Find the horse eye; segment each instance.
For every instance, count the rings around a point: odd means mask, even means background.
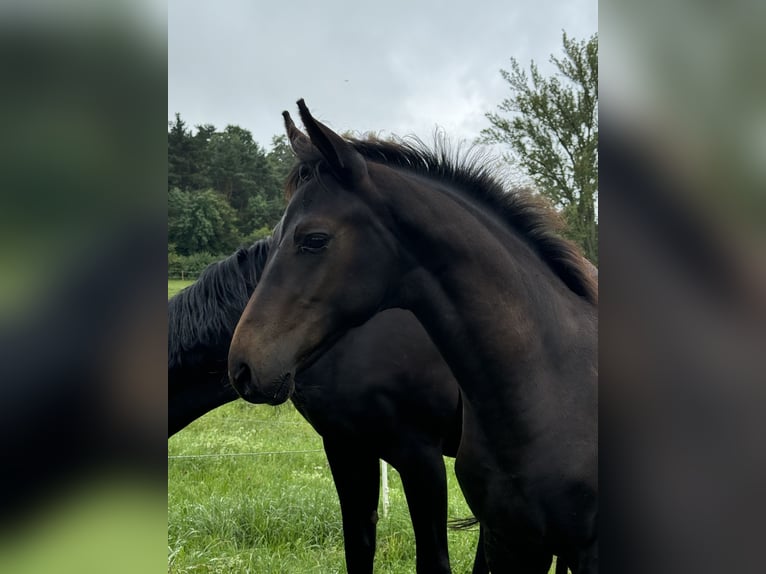
[[[316,253],[325,249],[329,242],[329,235],[322,233],[312,233],[303,237],[301,241],[300,248],[302,252]]]
[[[309,180],[311,176],[311,169],[307,166],[305,164],[301,164],[298,169],[298,178],[300,182],[303,182]]]

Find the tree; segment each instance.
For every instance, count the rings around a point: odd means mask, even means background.
[[[296,161],[296,157],[289,145],[286,135],[283,134],[272,137],[272,149],[267,155],[268,160],[273,169],[278,180],[283,184]]]
[[[269,233],[279,220],[285,208],[284,181],[295,159],[284,136],[275,136],[272,140],[272,150],[267,153],[254,139],[251,132],[237,125],[230,125],[220,132],[211,124],[198,125],[194,134],[188,128],[178,113],[174,121],[168,122],[168,180],[169,234],[180,255],[207,251],[222,254],[231,248],[233,234],[244,244]],[[212,220],[220,223],[215,234],[209,224]]]
[[[168,122],[169,131],[168,134],[168,189],[177,188],[184,188],[190,170],[189,165],[190,147],[190,134],[187,129],[185,122],[181,119],[180,114],[176,113],[174,122]]]
[[[212,134],[209,145],[210,153],[210,175],[215,189],[222,193],[232,207],[238,211],[245,208],[249,199],[260,185],[268,187],[268,180],[273,178],[264,151],[253,139],[249,131],[238,126],[230,125],[223,131]]]
[[[196,125],[197,133],[192,137],[193,142],[191,149],[191,160],[194,166],[194,172],[190,175],[189,182],[189,189],[204,189],[212,187],[212,181],[209,174],[210,170],[210,152],[209,148],[211,139],[216,130],[212,124]]]
[[[208,165],[207,150],[208,142],[215,128],[209,125],[197,126],[197,134],[192,136],[191,131],[186,128],[185,122],[181,119],[180,114],[176,113],[174,122],[168,122],[169,129],[168,134],[168,190],[175,188],[185,191],[210,187],[210,181],[206,174]]]
[[[222,196],[212,189],[184,192],[177,188],[172,188],[168,194],[168,242],[174,244],[176,252],[182,255],[204,252],[215,254],[224,254],[234,249],[238,242],[238,234],[235,226],[236,216],[233,210]]]
[[[538,188],[559,210],[567,223],[567,236],[579,243],[590,260],[597,264],[598,257],[596,204],[598,196],[598,40],[596,34],[586,41],[571,40],[564,31],[562,35],[564,57],[560,59],[552,55],[550,60],[557,70],[552,77],[543,77],[533,60],[530,65],[529,76],[521,67],[515,58],[511,58],[511,71],[501,70],[501,75],[511,88],[512,95],[498,106],[499,111],[512,116],[490,112],[485,115],[493,126],[482,130],[480,142],[507,144],[513,152],[505,158],[522,168],[532,179]]]
[[[282,216],[287,204],[284,192],[284,188],[287,177],[296,160],[285,135],[281,135],[272,137],[272,148],[266,156],[267,161],[271,176],[261,178],[257,187],[257,193],[249,198],[244,214],[248,219],[251,229],[272,229]]]

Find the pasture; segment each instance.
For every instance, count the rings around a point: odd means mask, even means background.
[[[172,573],[323,573],[345,572],[342,530],[339,504],[320,438],[289,402],[277,408],[236,401],[207,414],[170,439],[168,445],[168,570]],[[379,507],[376,573],[413,573],[415,564],[415,544],[405,498],[396,471],[389,466],[390,507],[387,517]],[[454,573],[471,572],[478,530],[450,532],[450,552]],[[458,518],[470,515],[454,476],[452,459],[446,459],[450,489],[449,516]],[[237,456],[213,456],[206,458],[173,458],[188,455],[237,455],[241,453],[262,453]]]
[[[194,281],[190,280],[170,279],[168,281],[168,298],[172,297],[187,286],[191,285]]]

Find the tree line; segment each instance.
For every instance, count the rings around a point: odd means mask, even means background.
[[[549,58],[555,72],[545,77],[533,61],[528,72],[512,57],[510,71],[499,70],[510,89],[510,95],[498,105],[498,111],[484,114],[491,125],[480,133],[479,142],[501,144],[507,152],[503,158],[530,182],[534,190],[547,197],[560,213],[566,224],[565,234],[581,246],[585,255],[594,263],[598,264],[597,219],[598,182],[598,35],[582,41],[569,38],[564,31],[562,35],[563,56]],[[199,273],[207,262],[268,235],[279,220],[286,206],[282,186],[295,159],[284,135],[273,136],[271,151],[264,150],[246,129],[232,124],[220,131],[210,124],[197,126],[194,133],[176,113],[175,121],[169,122],[168,141],[168,240],[169,268],[171,275]]]
[[[238,245],[249,244],[269,234],[280,218],[286,206],[284,195],[284,182],[293,162],[293,155],[284,136],[273,136],[271,150],[267,151],[258,144],[248,130],[232,124],[220,131],[210,124],[198,126],[193,132],[178,114],[168,127],[168,253],[184,256],[205,253],[216,255],[230,254]]]

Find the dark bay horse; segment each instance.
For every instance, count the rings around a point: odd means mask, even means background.
[[[447,486],[442,454],[455,457],[461,434],[461,408],[457,383],[427,334],[411,313],[396,309],[377,315],[361,327],[349,331],[325,356],[299,375],[292,399],[297,409],[321,436],[341,503],[347,569],[349,573],[372,573],[373,565],[380,477],[379,458],[386,460],[400,473],[415,532],[417,571],[421,573],[450,573],[447,539]],[[226,379],[227,354],[234,329],[258,281],[268,255],[270,242],[267,238],[207,268],[195,283],[168,301],[169,325],[168,349],[169,435],[174,434],[200,415],[239,397]],[[252,402],[276,404],[287,399],[281,393],[248,397]],[[480,543],[473,570],[477,574],[488,572]]]
[[[301,99],[297,104],[308,136],[297,129],[286,111],[284,115],[290,143],[300,162],[288,180],[292,195],[265,271],[236,328],[229,353],[229,376],[242,397],[266,395],[290,396],[295,377],[348,331],[384,309],[399,307],[413,311],[450,366],[460,386],[463,403],[463,432],[455,470],[470,508],[484,527],[486,556],[492,572],[547,573],[554,554],[575,573],[597,573],[597,287],[588,265],[576,249],[558,236],[552,212],[530,195],[502,188],[480,162],[453,159],[446,149],[429,151],[419,144],[344,139],[313,118]]]

